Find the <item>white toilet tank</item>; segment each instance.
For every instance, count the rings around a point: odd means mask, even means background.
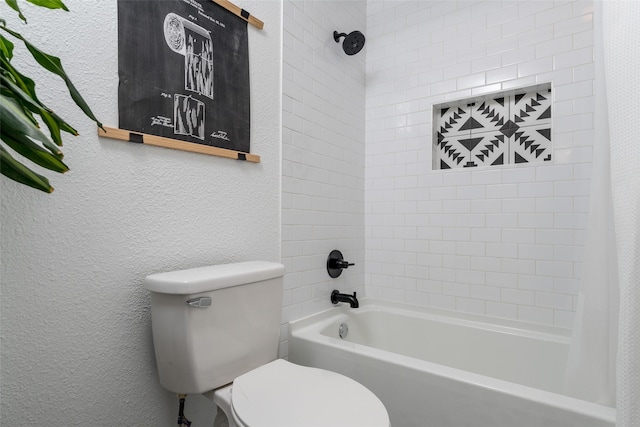
[[[156,361],[161,384],[168,390],[178,393],[202,393],[230,383],[237,377],[277,358],[281,320],[283,264],[263,261],[252,261],[232,264],[218,265],[150,275],[144,281],[145,288],[151,291],[152,327]]]

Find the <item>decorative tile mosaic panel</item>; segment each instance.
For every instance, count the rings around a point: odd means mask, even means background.
[[[460,101],[454,105],[434,106],[434,129],[435,133],[434,152],[434,169],[446,169],[551,161],[551,88],[549,84],[493,96],[495,97]]]

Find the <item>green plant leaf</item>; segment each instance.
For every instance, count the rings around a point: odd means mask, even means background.
[[[74,128],[52,111],[50,114],[56,121],[61,130],[71,134],[75,136],[78,136],[79,134],[75,128]]]
[[[18,100],[24,105],[28,107],[31,111],[38,114],[42,111],[47,112],[48,108],[38,102],[37,98],[33,97],[26,93],[11,80],[7,77],[4,74],[0,73],[0,81],[3,87],[4,87]]]
[[[51,9],[62,9],[66,11],[68,11],[68,9],[61,0],[27,0],[28,2],[39,6],[44,7]]]
[[[32,112],[40,115],[50,132],[51,137],[55,144],[59,146],[63,145],[61,134],[61,126],[66,131],[73,134],[74,136],[78,133],[69,125],[38,100],[35,96],[31,96],[25,92],[4,75],[0,74],[0,80],[5,90],[9,91],[13,97],[20,101],[22,105],[27,107]]]
[[[24,135],[10,135],[2,132],[1,138],[9,147],[24,157],[45,168],[59,173],[63,173],[69,170],[68,166],[58,158],[34,142]]]
[[[27,23],[26,17],[23,15],[18,5],[16,0],[5,0],[6,3],[13,9],[17,12],[20,19],[26,23]]]
[[[53,190],[53,188],[49,183],[48,179],[44,176],[40,175],[23,165],[14,158],[0,145],[0,172],[5,176],[13,180],[50,194]]]
[[[61,134],[61,129],[75,136],[79,133],[53,112],[49,111],[47,112],[42,112],[40,115],[50,132],[51,137],[56,144],[56,145],[61,146],[63,145]]]
[[[27,119],[37,128],[41,127],[40,126],[37,120],[34,116],[32,112],[18,99],[17,100],[15,96],[9,89],[4,86],[0,87],[0,93],[3,97],[7,97],[16,101]]]
[[[62,78],[65,82],[71,96],[74,101],[88,117],[95,121],[100,128],[102,125],[94,115],[87,103],[86,103],[69,78],[63,69],[60,59],[54,56],[46,54],[30,43],[21,35],[18,33],[5,27],[1,28],[17,38],[23,41],[25,45],[37,62],[46,69]]]
[[[21,87],[22,90],[29,92],[28,88],[23,80],[24,76],[23,76],[14,68],[10,62],[10,59],[6,58],[0,51],[0,63],[1,69],[5,75],[13,80],[17,85]]]
[[[18,86],[46,110],[48,114],[41,115],[47,126],[48,126],[53,138],[57,145],[62,145],[62,140],[53,135],[59,135],[60,131],[61,130],[76,136],[78,135],[77,130],[70,125],[42,103],[37,97],[35,87],[35,82],[31,79],[23,75],[11,65],[8,61],[2,60],[2,65],[6,67],[8,72],[9,72]],[[51,127],[52,121],[56,122],[55,130]]]
[[[41,113],[41,117],[49,130],[51,138],[56,145],[61,146],[63,145],[60,129],[59,125],[56,119],[50,114],[46,112]]]
[[[6,76],[4,70],[1,70],[0,75],[0,93],[2,96],[11,98],[18,102],[18,103],[29,120],[32,122],[34,126],[39,127],[39,125],[32,113],[33,108],[29,105],[35,101],[29,98],[24,98],[24,92],[17,85],[13,84],[12,80]]]
[[[0,63],[2,71],[5,76],[13,81],[21,90],[25,92],[37,102],[39,101],[35,93],[35,83],[28,77],[24,76],[14,68],[8,59],[1,55],[0,56]]]
[[[23,75],[12,66],[11,61],[13,57],[14,43],[0,34],[0,138],[5,144],[28,160],[52,171],[63,173],[69,169],[62,160],[63,155],[57,145],[62,145],[61,130],[77,136],[77,131],[41,102],[36,95],[35,84],[32,79]],[[33,45],[20,34],[6,27],[6,21],[0,17],[0,29],[22,41],[38,64],[47,70],[61,77],[65,83],[72,99],[85,115],[97,123],[99,127],[104,129],[63,69],[60,59],[44,52]],[[47,178],[35,172],[17,160],[0,143],[0,172],[5,176],[18,182],[48,193],[54,191]],[[69,10],[62,0],[25,0],[35,5],[47,8]],[[20,19],[27,22],[19,7],[17,0],[4,0],[8,5],[18,13]],[[34,114],[39,115],[48,128],[51,135],[51,140],[42,132]]]
[[[28,118],[20,106],[16,101],[4,96],[0,96],[0,125],[3,133],[14,135],[23,134],[43,143],[46,148],[59,158],[62,158],[63,154],[34,124],[30,122]]]
[[[57,145],[62,145],[62,141],[60,136],[60,130],[64,131],[73,135],[73,136],[77,136],[78,134],[77,130],[70,125],[39,100],[36,94],[35,87],[35,83],[29,78],[18,73],[27,89],[28,94],[44,108],[44,112],[40,114],[52,134],[52,138],[56,141]],[[59,143],[58,142],[53,135],[54,132],[58,135]],[[55,121],[55,130],[49,125],[54,125]]]
[[[13,56],[13,50],[14,44],[9,40],[0,34],[0,54],[4,56],[7,60],[11,60]]]

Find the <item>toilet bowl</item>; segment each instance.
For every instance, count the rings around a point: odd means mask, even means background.
[[[216,426],[223,426],[225,421],[232,427],[389,427],[389,418],[383,403],[364,386],[343,375],[320,369],[300,366],[277,358],[281,325],[283,264],[263,261],[252,261],[154,274],[145,278],[144,285],[151,293],[151,309],[153,340],[160,383],[167,389],[180,395],[203,394],[211,399],[226,416],[217,411]]]
[[[217,412],[215,427],[292,427],[389,427],[389,419],[384,405],[372,392],[357,382],[343,375],[320,369],[301,366],[279,359],[240,376],[231,384],[211,392],[205,393],[224,413]]]

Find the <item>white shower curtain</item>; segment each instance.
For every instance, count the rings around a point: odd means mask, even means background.
[[[615,406],[615,373],[617,344],[618,300],[617,263],[614,229],[610,172],[610,151],[607,102],[604,72],[602,17],[602,3],[596,1],[594,13],[595,85],[595,131],[588,228],[585,244],[581,285],[574,323],[572,341],[567,366],[566,391],[568,395],[609,406]]]
[[[567,387],[568,394],[591,401],[617,406],[617,427],[640,427],[640,76],[640,2],[632,0],[606,0],[596,3],[594,32],[596,44],[596,131],[590,216],[584,263],[583,279],[568,366]]]
[[[617,366],[617,426],[622,427],[640,427],[640,76],[640,2],[636,0],[608,0],[603,3],[603,29],[605,76],[607,92],[611,165],[611,182],[618,265],[620,303]]]

